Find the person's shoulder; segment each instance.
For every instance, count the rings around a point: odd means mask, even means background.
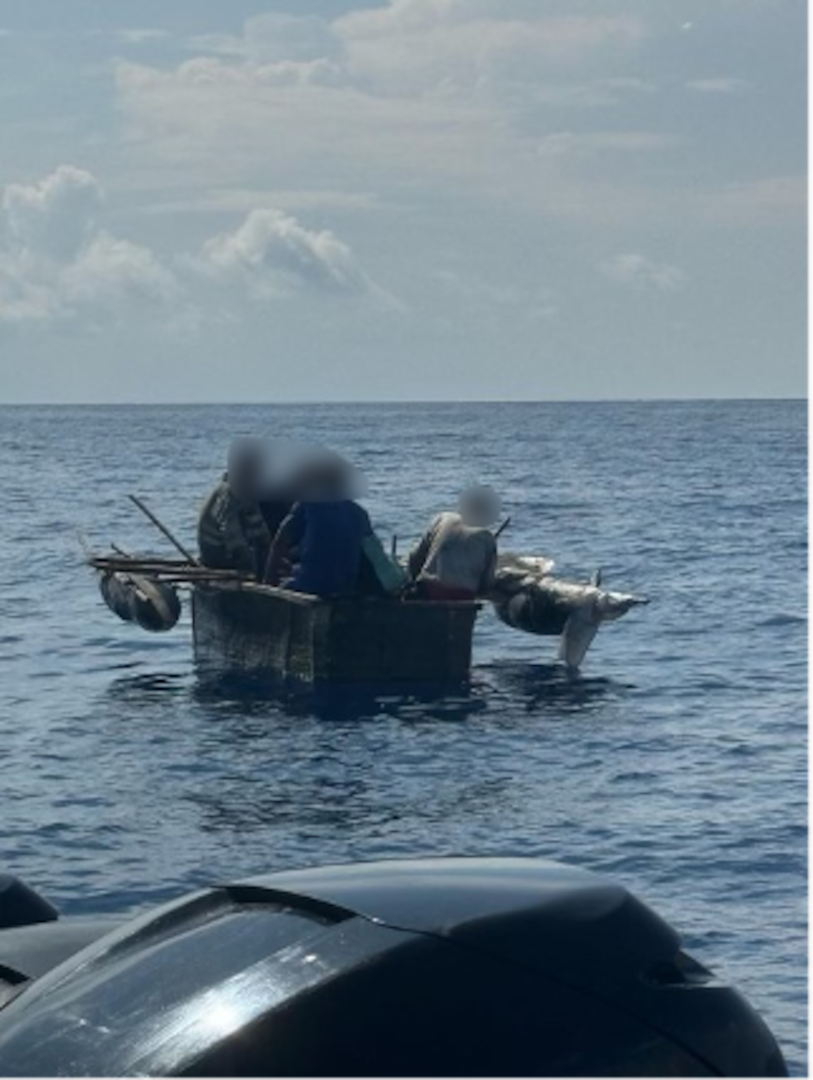
[[[453,526],[460,524],[462,520],[459,514],[453,511],[446,511],[438,514],[434,517],[431,524],[431,528],[436,529]]]
[[[360,527],[371,530],[371,520],[366,509],[354,500],[348,500],[341,505],[345,508],[341,511],[354,521],[358,523]]]
[[[220,505],[231,499],[231,491],[227,481],[224,477],[214,486],[206,500],[207,505]]]
[[[470,535],[476,538],[479,543],[489,550],[494,550],[497,546],[497,540],[492,531],[484,527],[472,529]]]

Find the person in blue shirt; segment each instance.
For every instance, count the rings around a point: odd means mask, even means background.
[[[266,568],[265,580],[292,590],[322,597],[350,595],[356,592],[364,538],[372,534],[372,527],[366,511],[348,496],[351,487],[349,466],[337,457],[326,455],[302,468],[297,483],[299,499],[280,526],[272,543]],[[296,559],[293,576],[283,580],[285,567]]]

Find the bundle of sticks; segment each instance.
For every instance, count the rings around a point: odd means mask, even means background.
[[[227,569],[216,569],[183,560],[161,558],[154,556],[129,555],[120,551],[105,555],[91,554],[86,557],[88,565],[101,572],[122,572],[138,574],[175,584],[214,581],[238,581],[249,580],[248,576],[235,570]]]
[[[132,494],[128,497],[160,531],[182,555],[182,559],[171,559],[154,556],[142,556],[133,554],[113,544],[112,554],[100,555],[93,553],[81,534],[79,538],[85,552],[87,564],[102,573],[122,572],[142,575],[172,584],[199,583],[210,581],[243,581],[254,580],[253,576],[245,574],[233,569],[217,569],[205,566],[182,545],[162,521],[137,497]]]

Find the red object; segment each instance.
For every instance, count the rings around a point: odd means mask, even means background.
[[[476,594],[466,589],[447,585],[439,581],[431,579],[423,579],[418,582],[418,598],[433,601],[471,601],[476,599]]]

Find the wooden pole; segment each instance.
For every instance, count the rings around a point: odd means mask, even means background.
[[[145,557],[106,555],[91,555],[87,560],[89,565],[100,571],[123,571],[150,576],[181,576],[197,579],[205,577],[235,580],[247,577],[236,570],[210,568],[197,564]]]
[[[511,518],[509,515],[505,520],[499,527],[496,531],[494,535],[495,539],[498,539],[502,533],[508,526],[511,522]]]
[[[198,559],[189,552],[174,536],[170,531],[145,505],[137,496],[131,494],[127,496],[151,521],[189,562],[196,565],[201,565]]]

